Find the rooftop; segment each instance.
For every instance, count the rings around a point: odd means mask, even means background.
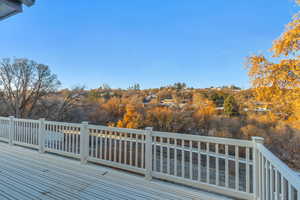
[[[4,19],[19,13],[22,12],[23,8],[23,4],[27,6],[32,6],[35,2],[35,0],[0,0],[0,20]]]

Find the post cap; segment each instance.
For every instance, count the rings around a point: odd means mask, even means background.
[[[263,144],[264,142],[264,138],[255,136],[253,136],[252,139],[253,142]]]
[[[38,120],[42,121],[45,121],[45,118],[41,118]]]
[[[88,125],[89,124],[88,121],[83,121],[82,124],[84,125]]]

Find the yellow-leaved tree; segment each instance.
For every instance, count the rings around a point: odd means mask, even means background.
[[[206,130],[204,131],[209,131],[209,129],[210,123],[209,123],[216,112],[216,108],[214,102],[212,101],[200,94],[194,94],[193,97],[193,103],[192,101],[195,111],[193,117],[199,127],[200,128]]]
[[[194,94],[193,96],[192,103],[196,110],[194,114],[196,118],[203,119],[209,118],[210,117],[215,114],[216,110],[215,104],[210,100],[207,98],[206,98],[201,94]]]
[[[134,129],[141,128],[143,125],[143,120],[144,122],[143,116],[138,110],[136,106],[130,103],[126,105],[126,112],[123,117],[123,119],[118,121],[117,126],[117,127],[124,128],[136,128]]]
[[[300,47],[300,13],[298,13],[287,26],[283,34],[277,39],[273,43],[271,50],[273,54],[273,58],[268,58],[263,55],[255,55],[248,58],[247,66],[250,72],[248,72],[252,85],[255,90],[255,96],[258,102],[265,104],[270,110],[270,114],[280,120],[284,120],[292,124],[297,125],[300,120],[300,57],[299,53]],[[300,0],[297,0],[298,5]]]

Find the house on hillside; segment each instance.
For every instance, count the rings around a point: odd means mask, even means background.
[[[166,99],[162,99],[160,103],[162,104],[160,105],[169,106],[174,106],[175,104],[175,100],[172,98],[164,98]]]
[[[156,99],[157,97],[158,96],[154,94],[150,94],[143,99],[143,103],[146,104],[151,103],[149,102],[153,99]]]

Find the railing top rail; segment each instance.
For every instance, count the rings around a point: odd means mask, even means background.
[[[272,165],[290,182],[291,182],[292,185],[298,189],[300,189],[300,178],[296,172],[291,169],[283,162],[278,158],[271,152],[262,144],[257,144],[257,148],[260,152],[271,164]]]
[[[154,131],[153,134],[153,136],[157,136],[161,137],[179,139],[186,140],[190,140],[202,142],[206,142],[222,144],[227,145],[234,145],[246,147],[253,147],[253,142],[248,140],[233,139],[216,137],[207,136],[191,135],[187,134],[177,133],[164,132]]]
[[[33,123],[38,123],[38,120],[29,119],[15,118],[14,117],[14,121],[24,122]],[[9,118],[8,117],[8,119],[9,119]]]
[[[89,130],[90,129],[94,129],[108,131],[117,132],[126,133],[139,134],[144,135],[148,132],[146,130],[136,129],[122,128],[112,127],[97,125],[88,125]]]
[[[64,122],[50,121],[45,121],[45,124],[55,125],[66,126],[70,126],[78,128],[82,127],[81,126],[81,124],[79,123],[74,123]]]
[[[3,120],[9,120],[11,118],[7,117],[1,117],[0,115],[0,119]]]

